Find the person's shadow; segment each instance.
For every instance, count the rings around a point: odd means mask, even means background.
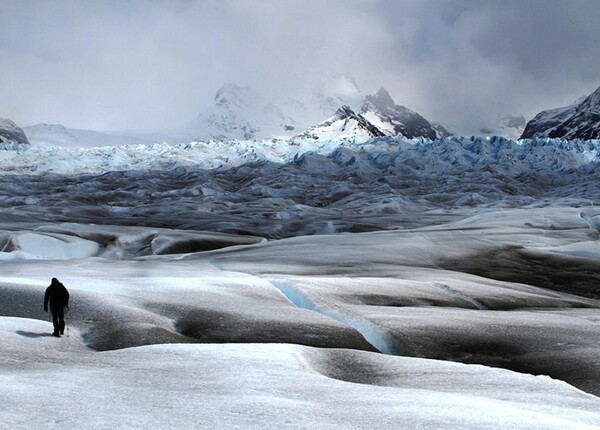
[[[16,334],[26,337],[31,338],[48,337],[52,337],[52,334],[48,333],[41,333],[29,332],[20,330],[16,330]]]

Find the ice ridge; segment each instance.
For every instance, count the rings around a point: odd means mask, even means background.
[[[340,157],[344,158],[345,167],[351,169],[393,169],[397,171],[452,173],[485,169],[512,176],[535,171],[549,177],[561,172],[573,170],[585,173],[593,170],[598,162],[600,151],[600,140],[567,140],[547,138],[515,141],[503,138],[459,137],[454,136],[432,141],[425,139],[411,139],[387,136],[374,138],[361,142],[353,139],[341,141],[283,140],[276,139],[262,140],[218,142],[212,141],[171,145],[166,143],[145,145],[132,145],[86,148],[70,148],[50,146],[14,147],[0,147],[0,174],[42,174],[51,172],[61,174],[103,173],[113,171],[143,170],[164,171],[180,168],[219,170],[255,163],[271,162],[279,164],[293,163],[297,165],[313,162],[315,168],[326,168],[328,163],[336,163]]]

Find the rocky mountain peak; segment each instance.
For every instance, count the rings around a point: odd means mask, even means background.
[[[382,86],[375,94],[371,95],[367,95],[365,98],[365,104],[368,103],[374,107],[383,110],[389,109],[394,107],[395,103],[387,90]]]
[[[396,104],[388,92],[385,88],[381,88],[377,93],[365,97],[361,110],[361,114],[368,120],[381,130],[384,134],[392,136],[401,135],[410,138],[417,138],[422,137],[434,140],[443,136],[426,119],[416,112],[403,106]]]
[[[334,115],[337,118],[342,119],[356,117],[356,113],[352,110],[352,108],[347,105],[342,105],[342,106],[338,108]]]
[[[591,94],[583,99],[580,99],[571,105],[564,107],[547,110],[540,112],[531,120],[527,124],[521,138],[537,138],[544,137],[568,139],[581,139],[583,140],[600,138],[600,87]]]
[[[579,112],[583,111],[592,112],[596,112],[600,113],[600,86],[591,94],[583,100],[576,110]]]
[[[304,132],[294,137],[294,139],[334,140],[352,139],[365,140],[375,137],[380,137],[386,135],[383,132],[369,121],[362,115],[356,113],[349,105],[341,105],[334,114],[326,120],[316,125],[309,128]]]
[[[433,125],[419,114],[403,106],[396,104],[388,91],[382,87],[375,93],[365,96],[351,77],[339,76],[322,84],[309,100],[287,102],[281,107],[267,100],[254,92],[249,88],[230,83],[224,85],[216,92],[214,104],[201,114],[196,119],[185,131],[195,139],[202,140],[210,139],[221,141],[235,139],[253,139],[307,135],[333,139],[344,138],[368,138],[386,135],[393,136],[400,135],[410,138],[428,138],[433,140],[450,134],[442,127]]]

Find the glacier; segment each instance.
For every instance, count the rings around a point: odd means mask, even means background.
[[[384,136],[365,140],[280,139],[70,148],[49,145],[5,146],[0,148],[0,378],[0,427],[39,428],[371,428],[600,429],[600,289],[598,140],[535,139],[515,141],[502,138],[450,137],[434,140]],[[72,293],[68,337],[52,338],[52,326],[42,308],[43,293],[51,277],[58,277]]]
[[[313,139],[309,137],[281,139],[212,141],[196,141],[177,144],[164,143],[102,146],[88,148],[47,145],[3,147],[0,153],[0,170],[3,174],[56,173],[64,174],[93,173],[132,170],[167,170],[179,167],[191,167],[203,169],[227,168],[253,162],[270,161],[277,163],[289,163],[299,156],[310,153],[324,155],[329,155],[337,149],[345,149],[374,157],[378,154],[420,164],[419,169],[439,170],[443,174],[451,164],[456,169],[496,165],[508,173],[516,173],[530,169],[537,171],[558,171],[571,168],[579,168],[598,159],[599,140],[569,140],[550,138],[516,140],[499,137],[473,137],[450,136],[435,140],[421,138],[411,139],[400,136],[386,136],[371,138],[367,136],[346,136],[338,139]],[[445,163],[440,166],[428,164],[435,159]],[[547,157],[553,163],[558,165],[547,165]]]
[[[599,141],[567,141],[552,139],[515,141],[499,138],[446,138],[436,141],[382,137],[365,141],[268,140],[264,141],[200,142],[178,145],[163,144],[89,148],[33,147],[23,151],[0,151],[0,211],[0,219],[38,220],[194,229],[275,238],[325,233],[355,232],[431,225],[479,211],[513,207],[562,205],[591,206],[598,200],[597,169]],[[177,207],[177,216],[172,216],[172,207]]]

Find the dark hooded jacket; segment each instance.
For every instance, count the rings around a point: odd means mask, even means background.
[[[51,285],[46,289],[44,301],[44,308],[47,312],[48,304],[50,304],[50,308],[53,312],[58,310],[62,310],[64,307],[68,307],[69,299],[69,294],[65,286],[56,278],[52,278]]]

